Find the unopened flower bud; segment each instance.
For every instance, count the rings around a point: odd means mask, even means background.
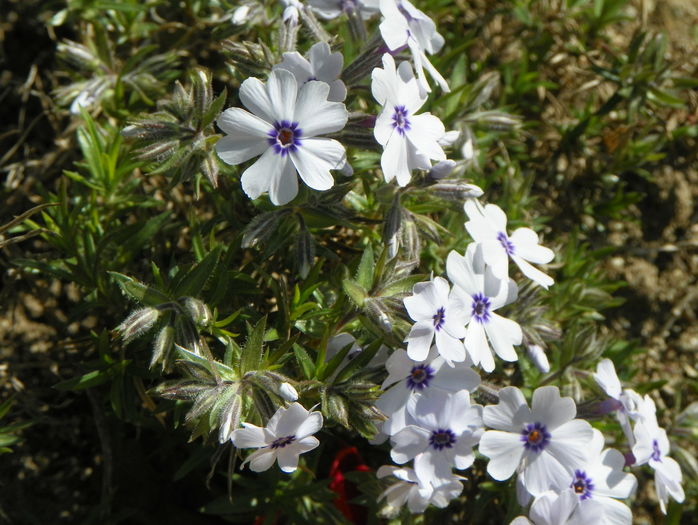
[[[536,344],[527,345],[527,354],[529,358],[541,373],[548,373],[550,370],[550,365],[547,357],[542,347]]]
[[[279,390],[279,394],[284,400],[292,402],[298,400],[298,393],[294,387],[288,382],[280,383]]]
[[[126,344],[139,336],[150,330],[157,321],[160,313],[155,307],[146,307],[132,312],[117,328],[117,330]]]
[[[467,199],[476,198],[482,196],[484,192],[480,187],[457,180],[442,180],[435,184],[429,187],[429,189],[433,194],[442,199],[458,202],[462,202]]]
[[[167,355],[173,346],[175,331],[171,325],[165,325],[160,331],[153,344],[153,352],[150,364],[150,368],[152,368],[159,362],[163,362],[164,365],[167,360]]]
[[[209,308],[205,303],[198,299],[191,297],[186,297],[184,300],[184,307],[191,318],[197,325],[207,325],[211,318],[211,313]]]
[[[449,175],[453,170],[456,166],[456,162],[447,158],[446,160],[440,161],[431,168],[427,175],[433,179],[441,179]]]

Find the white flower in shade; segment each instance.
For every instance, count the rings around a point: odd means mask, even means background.
[[[451,479],[452,474],[451,468],[465,469],[471,466],[474,460],[473,447],[476,446],[482,434],[482,408],[478,405],[471,405],[469,394],[465,389],[453,394],[438,390],[432,390],[422,395],[411,398],[408,404],[408,411],[414,423],[405,427],[391,438],[392,447],[391,456],[396,463],[401,464],[413,459],[415,472],[421,484],[436,487]]]
[[[517,265],[525,276],[547,289],[555,282],[551,277],[534,267],[529,263],[544,264],[550,262],[554,257],[553,251],[538,244],[538,235],[532,230],[528,228],[517,228],[510,237],[506,231],[507,217],[500,207],[491,203],[483,207],[476,200],[468,200],[464,205],[464,209],[470,219],[464,226],[475,242],[482,245],[483,254],[486,264],[492,266],[493,274],[502,279],[508,276],[508,259],[511,258]]]
[[[321,17],[325,19],[332,19],[337,17],[344,13],[349,13],[356,10],[362,18],[367,19],[379,12],[379,0],[308,0],[309,7]]]
[[[497,430],[485,432],[480,442],[479,452],[490,458],[487,468],[488,473],[496,480],[506,480],[518,469],[524,476],[525,487],[535,497],[550,489],[568,484],[577,466],[586,462],[589,441],[593,438],[592,428],[587,421],[575,419],[576,407],[572,398],[561,398],[557,387],[546,386],[534,390],[531,410],[527,405],[525,398],[517,387],[506,387],[499,391],[499,403],[495,406],[485,406],[483,413],[483,419],[486,425]]]
[[[449,502],[459,496],[463,488],[461,481],[463,477],[454,475],[448,480],[436,487],[421,485],[414,470],[410,468],[401,468],[383,465],[379,468],[376,474],[379,479],[392,476],[398,480],[388,487],[383,493],[379,499],[386,499],[389,505],[396,509],[402,507],[406,503],[411,513],[423,513],[430,504],[440,508],[445,508]]]
[[[656,406],[650,395],[645,395],[643,402],[639,405],[638,410],[640,416],[634,427],[635,444],[632,450],[636,460],[637,465],[647,464],[655,470],[655,487],[662,512],[666,514],[666,506],[670,496],[680,503],[684,500],[685,496],[682,486],[682,473],[679,465],[674,459],[667,456],[670,450],[670,444],[665,430],[658,425],[656,417]]]
[[[331,87],[326,100],[333,102],[342,102],[346,97],[347,91],[343,82],[339,78],[342,70],[343,56],[340,52],[332,53],[329,45],[325,42],[318,42],[312,46],[308,52],[308,58],[303,57],[299,52],[287,52],[283,54],[283,60],[273,68],[281,68],[293,73],[300,87],[307,82],[315,80],[327,83]]]
[[[415,7],[407,0],[380,0],[380,9],[383,19],[380,28],[381,35],[391,53],[408,46],[412,55],[421,94],[425,94],[431,90],[424,76],[424,68],[445,92],[450,91],[447,82],[431,63],[425,53],[433,54],[439,51],[444,43],[444,38],[437,32],[435,24],[427,15]]]
[[[630,419],[635,420],[639,418],[638,408],[642,401],[641,396],[634,391],[629,389],[623,389],[615,369],[613,362],[609,359],[603,359],[598,363],[596,372],[593,377],[597,383],[610,398],[602,404],[602,411],[606,413],[614,410],[618,420],[631,447],[635,444],[633,432],[630,423]]]
[[[248,78],[242,84],[239,92],[240,100],[252,113],[240,108],[230,108],[224,111],[217,121],[218,126],[227,134],[216,143],[216,150],[220,158],[228,164],[237,165],[261,154],[260,158],[243,172],[241,178],[242,188],[252,200],[268,190],[271,201],[278,206],[291,201],[298,193],[297,173],[309,187],[318,190],[328,190],[335,183],[329,170],[338,169],[345,161],[345,149],[338,141],[317,136],[337,131],[346,125],[348,116],[345,106],[341,103],[327,101],[330,85],[317,81],[307,82],[299,88],[293,74],[283,69],[277,69],[272,71],[266,84],[255,78]]]
[[[396,68],[393,57],[386,53],[383,57],[383,69],[377,67],[373,70],[371,87],[374,98],[384,107],[377,119],[374,130],[375,139],[385,148],[381,158],[381,166],[386,183],[397,177],[398,185],[405,186],[410,182],[412,169],[430,170],[431,166],[430,158],[438,161],[446,160],[446,155],[437,140],[445,134],[445,127],[439,118],[429,113],[416,114],[426,100],[426,96],[421,96],[409,62],[403,62]]]
[[[320,444],[316,437],[311,436],[322,428],[323,420],[320,412],[308,412],[300,403],[293,403],[287,408],[279,408],[264,428],[247,423],[243,423],[244,428],[235,430],[231,437],[233,444],[238,448],[255,448],[259,449],[248,456],[243,465],[249,463],[251,471],[259,472],[268,470],[276,460],[282,471],[289,473],[295,471],[298,465],[299,455],[314,449]]]
[[[454,284],[453,294],[459,294],[466,306],[465,321],[467,328],[464,343],[465,349],[475,365],[480,365],[487,373],[494,370],[494,360],[490,344],[498,356],[506,361],[516,361],[518,357],[513,346],[522,343],[522,330],[519,324],[497,314],[495,310],[514,301],[518,290],[514,281],[507,278],[502,280],[494,276],[491,268],[486,266],[476,244],[470,243],[464,257],[454,251],[450,252],[447,259],[447,275]]]
[[[432,281],[417,283],[413,288],[413,295],[405,298],[403,301],[409,315],[415,322],[405,340],[407,344],[407,354],[413,361],[424,361],[427,357],[434,339],[438,353],[448,361],[463,362],[466,358],[465,349],[460,341],[465,335],[465,322],[467,315],[462,297],[458,294],[450,292],[450,287],[447,281],[440,277],[435,277]]]
[[[574,512],[578,506],[578,497],[570,490],[565,490],[560,493],[549,491],[544,493],[534,501],[529,513],[530,519],[522,516],[515,518],[510,525],[570,525],[573,523],[572,518]],[[599,507],[594,513],[597,517],[601,515],[601,510]],[[583,525],[588,525],[596,522],[593,520]]]
[[[622,503],[617,499],[627,499],[636,491],[637,481],[633,475],[623,472],[625,458],[619,451],[612,449],[603,450],[604,444],[604,436],[597,430],[593,428],[593,437],[590,443],[585,444],[588,450],[588,460],[575,466],[573,474],[566,483],[558,487],[558,490],[572,489],[579,499],[579,504],[572,517],[571,523],[582,525],[592,523],[600,525],[632,525],[632,514],[628,506]],[[603,510],[599,515],[598,509]]]
[[[411,397],[425,393],[433,389],[437,389],[453,393],[463,390],[474,391],[480,383],[480,376],[470,368],[467,363],[456,363],[452,366],[448,366],[445,359],[439,356],[437,349],[433,346],[426,359],[422,361],[414,361],[408,356],[406,351],[400,349],[393,352],[387,360],[386,365],[388,376],[380,387],[385,391],[377,401],[376,405],[389,419],[383,423],[382,431],[388,435],[394,435],[408,424],[407,406]]]

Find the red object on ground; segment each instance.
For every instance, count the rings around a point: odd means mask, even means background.
[[[330,479],[329,488],[337,494],[334,504],[346,518],[356,525],[366,523],[367,519],[367,508],[360,505],[350,503],[350,501],[361,494],[355,484],[345,479],[344,473],[354,471],[361,471],[366,472],[372,470],[363,461],[356,447],[352,446],[348,446],[340,450],[336,455],[331,467],[329,474]]]

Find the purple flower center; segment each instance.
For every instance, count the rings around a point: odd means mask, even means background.
[[[651,459],[658,462],[661,462],[662,455],[660,450],[659,447],[658,442],[655,438],[652,443],[652,450]]]
[[[499,232],[497,235],[497,239],[505,250],[508,255],[513,255],[515,250],[513,243],[512,244],[505,232]]]
[[[490,319],[490,315],[489,311],[490,305],[490,301],[488,297],[481,293],[477,293],[473,296],[472,309],[472,315],[476,321],[482,324],[488,323]]]
[[[399,134],[404,136],[405,132],[411,129],[411,125],[409,119],[407,118],[408,112],[404,105],[394,106],[394,113],[392,117],[393,123],[393,127],[397,130]]]
[[[294,152],[301,143],[302,130],[298,126],[298,122],[289,122],[290,121],[278,121],[274,123],[274,128],[268,132],[268,142],[274,149],[275,153],[284,156],[290,152]]]
[[[434,370],[428,365],[422,364],[414,366],[406,380],[407,387],[413,391],[418,390],[422,390],[428,387],[430,381],[434,375]]]
[[[295,441],[296,437],[294,435],[287,436],[278,438],[271,443],[270,447],[273,449],[283,448]]]
[[[575,470],[574,479],[571,485],[574,491],[580,498],[580,500],[586,500],[592,498],[592,493],[594,489],[594,485],[592,479],[588,477],[584,471],[580,470]]]
[[[433,324],[436,331],[439,331],[443,326],[445,322],[445,307],[440,307],[437,311],[435,315],[433,315]]]
[[[429,443],[435,450],[441,450],[444,448],[451,448],[456,441],[456,437],[454,433],[449,429],[440,429],[432,431],[429,441]]]
[[[551,435],[547,430],[546,426],[538,422],[527,424],[522,430],[520,438],[527,450],[531,450],[535,452],[540,452],[547,446],[550,441]]]

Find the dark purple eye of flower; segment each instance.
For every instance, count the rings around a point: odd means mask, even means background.
[[[428,365],[423,364],[414,366],[406,380],[408,388],[412,390],[422,390],[428,387],[430,381],[434,375],[434,370]]]
[[[508,255],[513,255],[515,250],[513,243],[512,244],[505,232],[499,232],[497,235],[497,239],[504,248]]]
[[[270,447],[273,449],[283,448],[295,441],[296,438],[294,434],[289,436],[286,436],[278,438],[271,443]]]
[[[407,130],[411,129],[411,125],[408,116],[408,112],[404,106],[400,105],[394,107],[394,113],[392,118],[393,122],[393,127],[397,130],[399,134],[404,135]]]
[[[274,128],[268,132],[268,142],[274,149],[275,153],[285,156],[290,152],[294,152],[300,144],[300,139],[303,131],[298,126],[297,122],[281,121],[274,124]]]
[[[661,452],[659,448],[658,442],[656,439],[652,441],[653,451],[651,455],[651,459],[655,461],[662,462],[661,458],[662,456]]]
[[[433,324],[436,331],[439,331],[443,326],[445,322],[445,308],[441,306],[433,317]]]
[[[571,486],[575,493],[579,496],[581,500],[585,500],[592,497],[592,493],[594,489],[594,485],[592,479],[586,475],[584,471],[579,470],[575,470],[575,476]]]
[[[454,433],[449,429],[440,429],[432,431],[429,442],[432,447],[437,450],[441,450],[444,448],[451,448],[456,441],[456,437]]]
[[[483,294],[478,293],[473,296],[473,301],[471,306],[472,310],[471,314],[477,322],[481,323],[485,323],[489,322],[490,318],[489,308],[491,304],[489,298]]]
[[[547,446],[550,440],[551,436],[547,430],[546,426],[538,422],[526,425],[521,432],[521,440],[527,450],[531,450],[535,452],[539,452]]]

